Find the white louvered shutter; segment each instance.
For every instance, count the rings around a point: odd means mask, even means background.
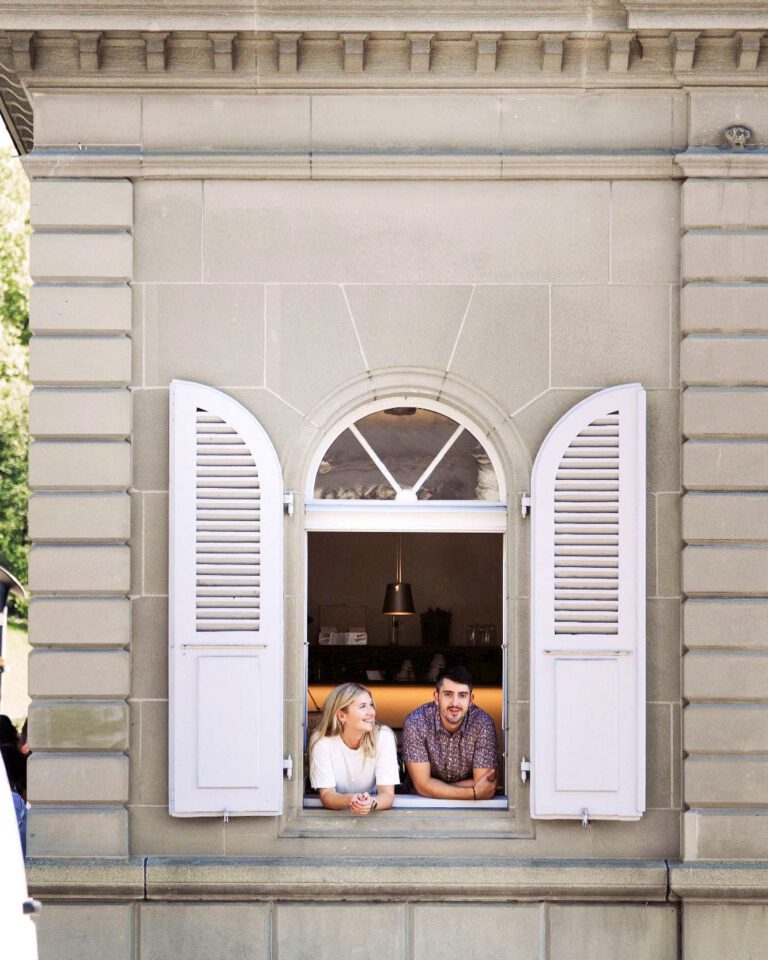
[[[169,805],[172,816],[277,815],[282,810],[283,666],[283,496],[281,468],[274,447],[260,424],[245,408],[221,392],[196,383],[173,381],[170,390],[169,614]]]
[[[606,389],[577,404],[550,431],[535,460],[532,482],[532,786],[531,811],[534,818],[582,818],[585,812],[590,819],[639,819],[645,807],[645,391],[638,383]]]

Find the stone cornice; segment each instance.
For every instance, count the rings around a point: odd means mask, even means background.
[[[72,32],[9,31],[0,47],[0,61],[31,90],[157,87],[212,89],[444,88],[621,87],[719,85],[761,86],[768,84],[768,29],[711,34],[698,31],[503,32],[471,31],[449,33],[424,29],[417,32],[285,32],[221,30],[202,32],[80,30]]]
[[[701,147],[691,148],[675,156],[675,162],[684,177],[723,179],[738,178],[768,178],[768,149],[723,150]]]
[[[628,24],[629,28],[686,29],[748,29],[765,28],[768,21],[768,11],[764,0],[621,0],[628,14]]]
[[[470,30],[537,30],[708,29],[758,29],[768,27],[765,0],[597,0],[588,4],[574,0],[540,0],[536,4],[498,0],[424,0],[416,5],[412,0],[380,0],[375,4],[361,0],[223,0],[217,4],[199,0],[81,0],[0,0],[3,23],[11,29],[37,29],[43,21],[48,29],[123,30],[242,30],[247,29],[284,30],[424,30]]]
[[[487,180],[510,179],[668,179],[681,176],[672,154],[661,151],[522,153],[482,153],[427,150],[411,153],[363,152],[307,153],[237,151],[218,153],[214,151],[180,152],[56,148],[35,150],[25,158],[25,166],[30,177],[83,177],[172,179],[187,177],[208,179],[397,180],[443,179]]]

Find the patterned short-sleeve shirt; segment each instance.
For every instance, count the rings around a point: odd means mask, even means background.
[[[474,768],[495,768],[498,764],[498,745],[494,723],[490,715],[472,703],[458,731],[450,734],[442,725],[437,704],[430,702],[419,707],[406,716],[402,736],[402,755],[405,762],[429,762],[432,777],[450,783],[471,778]]]

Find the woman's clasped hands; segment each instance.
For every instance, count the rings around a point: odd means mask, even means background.
[[[350,803],[350,813],[361,816],[369,814],[372,810],[376,808],[376,802],[375,797],[366,792],[353,794]]]

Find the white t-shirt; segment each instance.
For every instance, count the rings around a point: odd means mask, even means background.
[[[376,785],[396,785],[400,782],[395,739],[392,729],[382,726],[378,732],[376,753],[374,757],[367,757],[361,748],[352,749],[345,745],[340,736],[326,736],[317,741],[312,751],[310,766],[310,781],[313,788],[333,788],[340,793],[376,793]]]

